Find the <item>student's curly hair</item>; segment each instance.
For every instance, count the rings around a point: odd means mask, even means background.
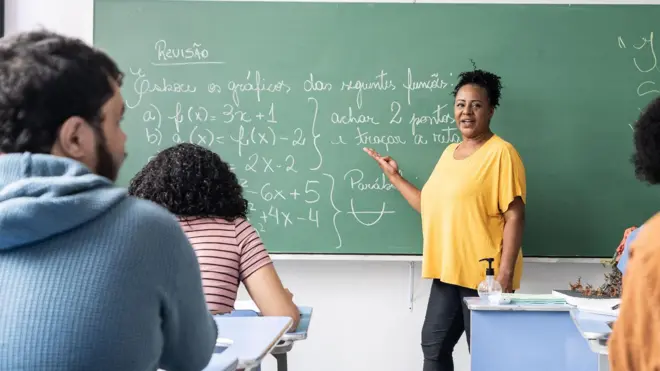
[[[63,123],[70,117],[78,116],[86,120],[97,133],[102,133],[101,124],[103,120],[102,107],[115,93],[110,79],[121,86],[123,74],[113,60],[106,54],[100,50],[88,45],[81,40],[44,30],[35,30],[5,37],[0,40],[0,152],[9,153],[21,152],[50,153]]]
[[[221,159],[219,155],[201,146],[188,143],[182,143],[161,151],[157,156],[146,164],[131,181],[128,190],[130,195],[149,200],[166,208],[175,215],[182,217],[218,217],[230,221],[247,216],[248,204],[242,194],[242,189],[235,174],[231,171],[229,165]]]
[[[460,88],[466,85],[471,84],[479,86],[486,90],[490,105],[494,108],[498,108],[501,94],[502,85],[501,84],[500,77],[490,72],[479,69],[475,69],[475,70],[463,72],[459,74],[459,81],[455,86],[452,94],[455,98]]]
[[[660,183],[660,98],[656,98],[648,104],[634,125],[634,143],[635,151],[632,157],[636,177],[651,184],[656,184]]]

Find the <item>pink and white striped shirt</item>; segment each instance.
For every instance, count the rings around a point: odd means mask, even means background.
[[[200,265],[205,296],[209,310],[227,314],[233,309],[237,294],[239,284],[256,271],[272,262],[263,244],[256,231],[248,221],[242,218],[237,219],[231,222],[218,218],[179,218],[180,223],[195,251]]]

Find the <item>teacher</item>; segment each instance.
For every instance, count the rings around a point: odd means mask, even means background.
[[[401,176],[397,162],[389,156],[382,156],[371,148],[364,149],[379,165],[390,181],[416,211],[421,213],[423,239],[422,277],[433,279],[423,328],[421,344],[424,356],[423,371],[443,371],[454,370],[452,355],[454,347],[465,330],[470,345],[470,315],[462,299],[478,295],[476,288],[485,277],[486,264],[479,259],[493,257],[496,277],[506,293],[519,288],[522,269],[521,243],[523,234],[526,193],[525,171],[521,158],[513,146],[492,132],[490,125],[494,113],[499,104],[501,89],[500,77],[480,69],[461,73],[453,91],[455,122],[462,136],[462,142],[448,145],[421,191]]]

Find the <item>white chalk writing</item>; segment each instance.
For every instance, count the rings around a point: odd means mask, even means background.
[[[451,98],[425,94],[448,88],[440,72],[414,74],[412,67],[393,72],[380,68],[363,75],[344,78],[320,72],[296,71],[278,75],[274,69],[253,67],[236,72],[236,66],[230,66],[233,73],[211,72],[207,80],[188,73],[162,72],[184,70],[140,66],[136,64],[127,77],[128,90],[126,94],[127,114],[139,114],[143,144],[149,145],[149,154],[179,143],[194,143],[214,151],[231,163],[246,199],[249,220],[264,239],[283,230],[318,229],[319,236],[330,236],[332,248],[340,249],[345,246],[347,228],[389,228],[399,207],[405,207],[388,178],[361,151],[361,147],[372,147],[382,153],[396,152],[404,155],[402,163],[414,167],[418,159],[414,153],[428,147],[435,157],[442,147],[462,140],[453,118]],[[183,46],[159,40],[155,45],[157,67],[179,63],[216,62],[212,48],[206,48],[198,41]],[[655,82],[641,85],[648,92]],[[415,105],[417,96],[423,104]]]

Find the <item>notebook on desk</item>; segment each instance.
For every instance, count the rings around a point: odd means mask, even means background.
[[[503,297],[510,299],[512,305],[513,304],[524,305],[524,304],[531,305],[537,305],[566,304],[565,299],[551,294],[527,294],[516,293],[512,294],[502,294]]]

